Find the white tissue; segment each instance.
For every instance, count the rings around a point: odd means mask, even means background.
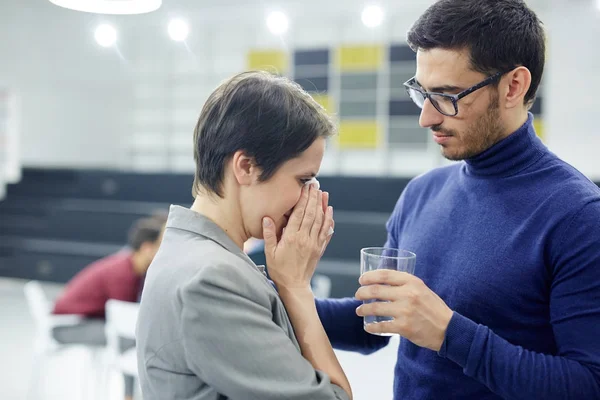
[[[319,189],[320,189],[320,184],[316,177],[313,177],[313,178],[306,182],[305,185],[316,184],[316,188]],[[332,227],[330,227],[328,232],[328,236],[329,236],[333,235],[334,231]]]
[[[308,180],[305,184],[305,185],[309,185],[313,183],[317,184],[316,185],[316,189],[320,189],[320,184],[316,177],[311,178],[313,179]]]

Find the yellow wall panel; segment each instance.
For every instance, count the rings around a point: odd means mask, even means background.
[[[537,135],[539,137],[543,140],[545,139],[543,122],[541,118],[541,116],[537,115],[534,118],[533,125]]]
[[[247,59],[248,69],[255,70],[263,70],[281,75],[284,74],[288,67],[288,56],[286,52],[278,50],[256,50],[248,52]]]
[[[382,46],[343,46],[338,49],[337,54],[337,67],[342,71],[355,71],[376,70],[383,64],[384,52]]]
[[[376,121],[372,120],[349,120],[345,121],[341,121],[339,128],[339,135],[337,135],[337,141],[340,148],[355,149],[373,149],[378,147],[380,139],[379,127]]]
[[[323,106],[327,112],[331,114],[335,113],[334,101],[333,100],[331,96],[326,94],[312,94],[312,96],[316,102]]]

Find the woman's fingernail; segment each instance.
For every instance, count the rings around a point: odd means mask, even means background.
[[[271,225],[271,221],[267,218],[263,218],[263,226],[265,227],[269,227]]]

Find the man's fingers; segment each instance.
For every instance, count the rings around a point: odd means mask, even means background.
[[[388,301],[395,300],[399,295],[397,286],[381,285],[370,285],[368,286],[363,286],[358,289],[355,294],[356,299],[365,301],[368,300],[375,300]]]
[[[384,269],[378,269],[380,270],[368,271],[361,275],[359,279],[359,283],[364,286],[368,285],[379,284],[383,284],[399,286],[403,285],[412,280],[419,279],[408,273],[399,271]]]

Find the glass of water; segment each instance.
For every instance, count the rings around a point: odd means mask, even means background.
[[[416,259],[416,254],[406,250],[380,247],[370,247],[361,249],[361,275],[367,272],[382,269],[386,269],[405,272],[414,274]],[[364,326],[374,323],[393,320],[393,317],[381,316],[370,316],[368,315],[364,317]],[[370,300],[362,302],[365,304],[375,302],[380,300]],[[393,334],[381,333],[380,336],[390,336]]]

